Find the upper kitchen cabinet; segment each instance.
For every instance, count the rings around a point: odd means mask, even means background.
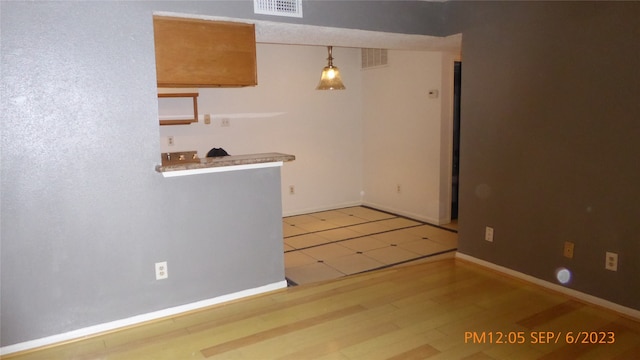
[[[253,86],[257,85],[256,48],[254,24],[216,21],[158,16],[154,16],[154,27],[156,62],[157,77],[158,87],[230,87]]]

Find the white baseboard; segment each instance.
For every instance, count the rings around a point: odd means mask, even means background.
[[[635,309],[623,306],[616,303],[568,288],[522,273],[499,265],[458,252],[456,252],[456,258],[470,262],[508,275],[551,290],[555,291],[582,301],[588,303],[611,310],[628,317],[640,320],[640,311]]]
[[[286,279],[278,282],[217,297],[153,312],[84,328],[21,343],[10,345],[0,348],[0,356],[64,342],[118,329],[168,317],[195,310],[200,309],[230,301],[264,293],[280,289],[287,287]]]
[[[307,214],[315,213],[317,212],[333,210],[357,206],[361,206],[362,204],[359,200],[354,202],[347,202],[324,207],[317,207],[295,210],[283,210],[283,217],[293,216]]]
[[[405,211],[381,205],[376,203],[368,202],[363,202],[362,206],[367,206],[373,208],[391,213],[403,216],[412,219],[436,225],[440,225],[441,223],[439,219],[430,218],[423,215]]]
[[[325,207],[317,207],[298,210],[283,210],[283,217],[299,215],[339,209],[356,206],[364,206],[402,216],[412,219],[435,225],[446,223],[441,220],[426,217],[422,215],[404,211],[370,202],[358,202],[348,202]]]

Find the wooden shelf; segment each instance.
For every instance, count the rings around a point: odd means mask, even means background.
[[[200,94],[191,92],[187,93],[172,93],[158,92],[158,98],[193,98],[193,118],[181,119],[159,120],[160,125],[187,125],[198,121],[198,110],[197,99]]]
[[[192,92],[184,93],[173,93],[159,92],[158,95],[159,98],[170,97],[192,97],[197,98],[199,95],[199,93],[190,93]]]

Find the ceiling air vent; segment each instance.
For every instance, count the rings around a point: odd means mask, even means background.
[[[301,0],[254,0],[254,13],[258,14],[275,15],[279,16],[298,17],[302,18],[302,5]]]
[[[388,65],[388,49],[378,49],[364,48],[361,49],[362,59],[362,69],[377,67]]]

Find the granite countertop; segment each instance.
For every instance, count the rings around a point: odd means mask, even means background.
[[[278,153],[258,153],[260,154],[233,155],[221,157],[205,158],[200,159],[201,162],[167,165],[156,165],[156,171],[163,173],[177,171],[197,170],[224,167],[271,163],[284,162],[296,160],[294,155]]]

